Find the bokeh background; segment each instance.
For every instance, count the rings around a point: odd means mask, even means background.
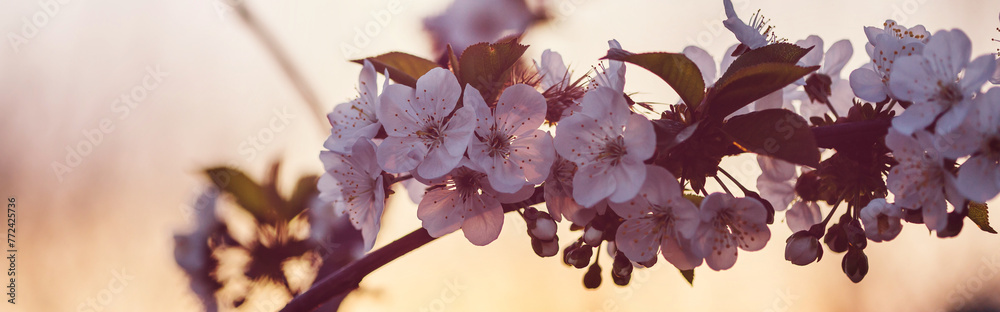
[[[207,181],[198,173],[207,166],[229,164],[261,178],[268,163],[281,158],[289,185],[296,175],[322,171],[317,157],[327,132],[260,41],[232,11],[233,5],[248,5],[316,92],[323,111],[354,97],[359,66],[346,60],[398,50],[434,59],[430,37],[422,28],[424,18],[442,13],[452,0],[398,0],[399,11],[363,44],[357,44],[357,31],[376,19],[372,12],[386,10],[390,1],[303,0],[226,2],[217,0],[132,1],[114,0],[71,0],[67,1],[3,0],[0,9],[0,85],[0,193],[18,200],[18,304],[0,304],[1,311],[88,311],[84,304],[113,289],[101,311],[195,311],[201,308],[173,257],[173,233],[194,227],[190,206]],[[596,291],[583,289],[582,271],[564,266],[558,257],[539,259],[531,250],[522,219],[509,215],[499,240],[486,247],[474,247],[459,234],[448,235],[376,271],[344,302],[344,311],[663,311],[941,311],[1000,303],[1000,236],[980,232],[970,221],[956,239],[938,239],[920,225],[908,225],[894,242],[869,245],[870,274],[859,284],[852,284],[840,270],[840,256],[828,252],[820,263],[799,268],[783,259],[784,239],[790,234],[779,213],[769,245],[762,252],[742,253],[733,269],[719,273],[703,267],[696,270],[695,287],[689,286],[675,269],[664,264],[635,272],[630,287],[616,287],[608,280]],[[629,51],[679,51],[688,45],[699,45],[717,57],[736,39],[722,27],[722,1],[550,0],[543,3],[552,18],[531,28],[521,42],[532,45],[525,55],[537,59],[545,48],[558,51],[578,74],[588,71],[607,50],[607,39],[617,39]],[[794,41],[816,33],[829,43],[850,38],[856,52],[845,70],[857,68],[865,62],[863,27],[892,18],[904,25],[924,24],[929,30],[960,27],[972,38],[974,55],[997,51],[999,1],[892,0],[794,1],[734,1],[744,21],[759,8],[772,22],[779,36]],[[420,226],[413,205],[401,196],[387,214],[376,248]],[[661,80],[639,68],[629,68],[626,89],[642,101],[673,102],[677,98]],[[94,137],[102,122],[107,132],[69,173],[55,174],[52,162],[66,163],[67,148]],[[759,173],[753,157],[741,156],[723,163],[750,185]],[[243,306],[243,311],[274,311],[288,298],[274,297],[255,300]],[[11,41],[39,11],[49,16],[26,41]],[[244,144],[268,128],[274,136],[251,151]],[[115,102],[121,95],[136,92],[146,95],[131,108]],[[158,68],[163,80],[143,86],[143,79]],[[289,122],[279,130],[271,128],[271,120],[284,115]],[[563,226],[559,234],[564,243],[579,236]],[[344,54],[344,44],[357,48],[356,54]],[[125,287],[108,285],[124,275]],[[990,221],[1000,226],[1000,212],[994,212]]]

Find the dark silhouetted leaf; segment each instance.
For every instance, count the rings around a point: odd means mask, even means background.
[[[273,214],[268,205],[268,201],[261,186],[239,170],[227,167],[208,168],[205,172],[214,184],[221,190],[234,196],[237,204],[255,217],[258,221],[268,223],[273,220]]]
[[[693,286],[694,275],[694,271],[695,270],[692,269],[688,270],[680,270],[680,272],[687,282],[692,286]]]
[[[988,233],[997,234],[997,231],[991,227],[989,223],[988,212],[988,208],[986,204],[982,203],[977,203],[973,202],[969,204],[968,211],[968,215],[969,219],[973,221],[980,229]]]
[[[468,84],[480,91],[484,99],[489,103],[495,101],[501,89],[509,77],[510,69],[518,60],[528,47],[517,42],[518,37],[510,37],[491,44],[485,43],[477,43],[465,49],[460,58],[459,63],[460,75],[458,79],[462,85]]]
[[[727,70],[717,81],[723,82],[740,70],[757,65],[767,63],[782,63],[794,65],[813,48],[803,48],[790,43],[776,43],[752,50],[750,50],[742,54],[729,66]]]
[[[306,176],[299,179],[290,197],[281,211],[281,217],[285,220],[290,220],[297,216],[309,206],[310,202],[318,192],[316,187],[318,177],[314,175],[312,176]]]
[[[378,56],[365,58],[372,63],[378,73],[383,73],[388,68],[390,78],[395,82],[415,88],[417,79],[433,68],[439,67],[437,63],[417,56],[401,52],[390,52]],[[363,59],[351,60],[356,63],[363,64]]]
[[[797,164],[814,167],[818,166],[820,155],[814,135],[803,118],[793,112],[782,109],[770,109],[733,117],[722,126],[722,130],[732,138],[745,151],[773,157]]]
[[[720,120],[743,107],[773,92],[781,89],[789,84],[818,69],[820,66],[806,67],[801,67],[790,64],[780,63],[766,63],[745,68],[735,73],[725,81],[720,80],[715,86],[709,89],[706,95],[706,105],[698,108],[705,113],[704,119]]]
[[[635,54],[624,50],[612,48],[608,52],[606,59],[610,59],[628,62],[644,68],[657,75],[672,87],[686,104],[693,109],[699,105],[704,97],[705,91],[705,86],[702,74],[695,64],[683,54],[658,52]]]

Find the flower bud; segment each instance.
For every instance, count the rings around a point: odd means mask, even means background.
[[[859,283],[866,275],[869,269],[867,257],[864,253],[862,249],[854,248],[850,248],[842,261],[842,269],[852,282]]]
[[[594,246],[598,246],[601,242],[603,237],[603,231],[592,226],[587,226],[583,236],[583,239],[586,244]]]
[[[785,250],[785,259],[793,263],[793,264],[803,266],[819,260],[822,256],[823,250],[817,237],[813,236],[809,231],[801,231],[795,233],[786,240],[787,244]]]
[[[556,235],[557,226],[554,220],[546,213],[540,213],[538,218],[535,219],[534,226],[529,230],[531,235],[543,241],[548,241],[553,239]]]
[[[622,253],[617,253],[614,258],[612,269],[612,277],[626,277],[630,276],[633,270],[633,266],[630,260]]]
[[[548,257],[555,256],[559,251],[558,238],[556,235],[553,240],[543,241],[534,237],[531,238],[531,244],[534,251],[538,256],[543,257]]]
[[[847,239],[847,235],[844,230],[842,224],[837,223],[831,226],[828,230],[825,236],[824,240],[830,250],[836,253],[841,253],[847,251],[850,244],[849,244]]]
[[[587,272],[585,273],[583,281],[586,288],[591,289],[595,289],[599,287],[602,281],[601,272],[601,268],[596,262],[592,265],[591,265]]]
[[[569,264],[579,269],[586,267],[590,264],[590,260],[593,255],[593,247],[585,245],[580,247],[569,253],[568,258]]]
[[[847,241],[854,247],[860,249],[864,249],[867,244],[867,237],[859,222],[856,220],[852,220],[842,226],[846,235]]]

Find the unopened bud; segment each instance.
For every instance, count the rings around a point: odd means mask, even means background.
[[[795,233],[786,240],[787,244],[785,250],[785,259],[793,263],[793,264],[803,266],[819,260],[822,257],[823,249],[819,242],[818,238],[814,236],[808,231],[801,231]]]
[[[623,277],[630,276],[633,270],[633,266],[630,260],[622,253],[618,253],[614,258],[612,270],[612,275],[618,277]]]
[[[543,241],[532,236],[531,241],[532,247],[534,251],[538,256],[543,257],[549,257],[554,256],[559,253],[558,237],[554,237],[554,239],[546,241]]]
[[[569,259],[569,264],[579,269],[586,267],[590,264],[590,260],[593,255],[593,247],[584,245],[571,252],[568,257]]]
[[[535,237],[541,240],[546,241],[552,240],[556,235],[557,226],[555,222],[551,217],[546,214],[539,214],[539,218],[535,219],[534,226],[530,230],[531,236]]]
[[[845,255],[842,261],[842,269],[852,282],[859,283],[866,275],[869,269],[867,257],[861,249],[854,248],[850,248],[848,252]]]
[[[585,231],[583,237],[584,242],[589,245],[597,246],[601,243],[603,236],[604,232],[603,231],[592,226],[588,226]]]
[[[592,264],[586,273],[585,273],[583,281],[586,288],[591,289],[595,289],[599,287],[602,281],[601,270],[600,266],[596,263]]]

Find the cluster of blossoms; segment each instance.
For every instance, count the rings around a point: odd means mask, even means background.
[[[921,26],[907,28],[890,20],[882,28],[866,27],[866,51],[871,62],[842,79],[841,72],[854,52],[849,40],[837,41],[825,51],[823,40],[815,35],[791,44],[777,38],[759,15],[744,24],[729,0],[725,0],[726,25],[740,42],[727,51],[720,65],[706,51],[692,46],[677,54],[632,54],[611,40],[608,61],[592,76],[573,79],[558,53],[546,50],[534,67],[516,62],[470,80],[466,71],[475,57],[446,55],[418,73],[395,68],[377,57],[363,60],[358,99],[338,105],[328,116],[333,130],[320,157],[327,171],[319,180],[320,197],[363,232],[365,251],[373,247],[391,184],[406,181],[418,204],[416,214],[431,237],[438,237],[460,230],[472,244],[484,246],[499,238],[506,212],[517,211],[524,219],[536,254],[553,257],[559,251],[556,222],[565,219],[584,234],[564,249],[564,263],[581,268],[591,266],[584,280],[588,288],[601,282],[593,250],[604,245],[615,260],[611,275],[619,286],[628,283],[631,268],[653,266],[658,254],[680,270],[689,271],[704,263],[713,270],[727,270],[736,263],[738,252],[763,249],[770,239],[775,211],[785,211],[785,221],[795,234],[787,239],[785,259],[803,266],[822,258],[822,238],[833,252],[844,252],[843,269],[855,283],[869,270],[863,250],[869,241],[890,241],[900,233],[902,220],[923,224],[943,237],[956,235],[970,210],[1000,193],[1000,89],[983,90],[988,80],[998,83],[997,59],[991,54],[971,58],[971,41],[961,30],[944,30],[931,34]],[[655,72],[681,94],[681,102],[662,111],[634,101],[625,91],[625,61]],[[742,192],[738,198],[717,175],[721,158],[746,152],[756,153],[763,173],[757,180],[759,194],[730,179]],[[859,124],[877,130],[851,142],[833,142],[820,134]],[[810,145],[810,152],[771,146],[744,129],[770,129],[784,136],[786,146]],[[667,58],[700,73],[701,77],[670,78],[668,65],[651,66],[649,58]],[[727,92],[742,84],[733,81],[755,78],[767,93]],[[511,41],[490,45],[484,42],[465,49],[467,55],[487,45],[492,52],[514,50],[521,45]],[[780,116],[774,125],[754,126],[748,117]],[[705,179],[714,177],[724,192],[706,192]],[[848,208],[835,225],[827,226],[842,202]],[[819,148],[833,149],[836,153],[819,162]],[[384,70],[385,82],[379,91],[376,68]],[[825,217],[820,208],[823,203],[833,206]],[[530,207],[545,202],[546,213]],[[691,79],[703,82],[690,88]]]

